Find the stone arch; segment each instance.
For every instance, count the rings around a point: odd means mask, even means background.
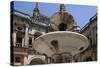
[[[38,58],[35,58],[31,60],[29,64],[30,65],[34,65],[41,64],[45,64],[45,63],[42,59]]]
[[[65,31],[67,29],[67,25],[64,23],[60,23],[58,29],[59,27],[59,31]]]

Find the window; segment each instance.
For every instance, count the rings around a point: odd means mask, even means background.
[[[19,57],[15,57],[15,62],[20,62],[21,60],[21,58]]]
[[[22,30],[22,27],[18,27],[18,30]]]
[[[31,49],[32,45],[32,37],[30,37],[29,40],[29,46]]]
[[[30,37],[29,40],[29,44],[32,44],[32,37]]]
[[[59,31],[65,31],[67,27],[67,25],[63,23],[62,23],[60,24],[59,25]]]
[[[17,35],[17,38],[16,47],[22,47],[22,37],[18,37]]]
[[[17,43],[22,43],[22,37],[17,37]]]
[[[24,30],[25,29],[21,26],[17,26],[17,30],[23,32]]]

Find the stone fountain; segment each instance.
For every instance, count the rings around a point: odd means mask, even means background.
[[[88,41],[87,37],[86,37],[83,35],[77,32],[74,31],[78,29],[75,27],[77,27],[72,15],[71,15],[67,12],[65,12],[65,8],[64,4],[61,4],[60,7],[60,11],[55,13],[50,19],[51,23],[50,21],[50,26],[53,31],[54,32],[49,32],[44,35],[40,36],[35,40],[33,44],[33,48],[37,51],[42,54],[46,54],[47,56],[52,58],[54,55],[59,54],[60,56],[64,53],[70,54],[68,55],[73,57],[72,58],[71,62],[73,62],[74,59],[73,58],[75,55],[80,53],[87,49],[88,45],[89,45],[89,41]]]

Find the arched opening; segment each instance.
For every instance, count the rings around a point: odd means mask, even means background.
[[[41,35],[43,34],[40,32],[35,32],[34,35],[34,39],[35,39]]]
[[[92,58],[91,57],[87,57],[84,61],[92,61]]]
[[[67,27],[68,26],[64,23],[60,23],[62,24],[59,24],[59,31],[65,31]]]
[[[29,65],[34,65],[41,64],[45,64],[43,60],[39,58],[36,58],[32,60]]]

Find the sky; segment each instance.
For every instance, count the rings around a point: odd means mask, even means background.
[[[86,5],[78,5],[74,4],[76,5],[72,4],[65,4],[65,6],[66,12],[70,13],[74,18],[74,19],[78,26],[82,27],[81,28],[89,22],[89,19],[97,13],[97,7],[96,6]],[[59,9],[59,4],[57,3],[45,3],[39,2],[38,6],[39,6],[40,13],[46,16],[51,17],[55,12],[59,11],[60,7]],[[14,1],[14,9],[15,9],[24,13],[26,13],[30,15],[31,16],[32,16],[35,5],[35,3],[33,2],[17,1]]]

